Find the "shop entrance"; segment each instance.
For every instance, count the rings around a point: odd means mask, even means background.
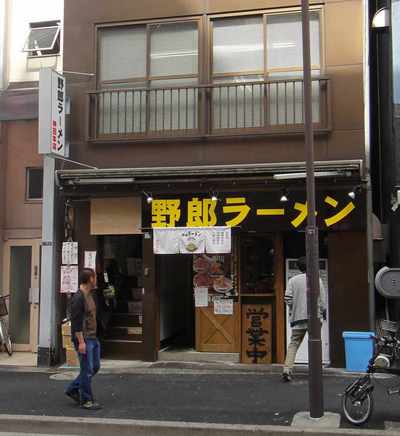
[[[98,237],[98,274],[100,334],[104,357],[118,359],[142,359],[144,342],[143,328],[144,324],[143,297],[143,235],[131,235],[119,236],[106,236]]]
[[[237,232],[232,241],[232,253],[223,255],[198,254],[190,255],[156,255],[156,276],[160,305],[159,325],[161,358],[165,357],[164,352],[190,350],[200,353],[219,353],[222,360],[227,361],[223,356],[232,356],[232,361],[250,363],[279,363],[283,361],[285,352],[285,318],[283,294],[284,290],[283,276],[284,272],[283,245],[281,235]],[[195,357],[191,354],[187,356],[189,360]],[[181,353],[180,357],[185,361],[185,356]],[[203,360],[199,355],[194,359]]]

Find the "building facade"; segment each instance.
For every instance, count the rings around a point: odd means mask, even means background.
[[[300,3],[286,0],[238,2],[196,0],[163,2],[97,1],[94,9],[89,1],[68,0],[65,6],[64,69],[95,76],[69,82],[68,91],[72,102],[70,158],[93,168],[87,169],[65,166],[57,171],[58,192],[67,212],[63,225],[79,245],[79,267],[85,266],[86,252],[96,252],[96,265],[101,289],[113,285],[115,293],[105,310],[102,341],[105,355],[118,358],[157,360],[165,349],[186,348],[200,352],[229,353],[248,363],[282,363],[285,353],[288,328],[283,298],[287,278],[296,273],[295,259],[305,254],[304,233],[307,214],[305,184]],[[324,334],[325,360],[336,366],[344,366],[342,331],[368,329],[369,321],[367,186],[369,181],[364,122],[364,99],[363,4],[362,0],[328,1],[311,5],[311,39],[318,217],[322,274],[329,291],[329,315]],[[218,242],[228,227],[231,249],[225,254],[202,246],[209,231]],[[161,231],[179,233],[180,246],[168,241]]]
[[[43,164],[37,150],[38,132],[38,84],[40,67],[49,67],[62,70],[61,44],[61,29],[63,10],[63,1],[28,2],[17,0],[1,0],[0,5],[0,200],[0,284],[3,295],[9,294],[9,322],[15,350],[36,352],[38,341],[40,262],[40,256],[42,233],[42,210]]]

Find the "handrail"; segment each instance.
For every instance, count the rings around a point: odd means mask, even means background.
[[[117,93],[118,92],[133,92],[131,91],[140,92],[162,90],[194,89],[200,89],[219,88],[239,86],[245,86],[269,84],[282,83],[293,83],[298,82],[302,84],[303,80],[302,76],[297,78],[281,78],[272,80],[237,82],[222,82],[205,84],[189,85],[179,85],[159,87],[142,87],[104,88],[88,91],[87,94],[97,94],[111,92]],[[312,77],[312,81],[329,81],[331,77],[323,75]]]

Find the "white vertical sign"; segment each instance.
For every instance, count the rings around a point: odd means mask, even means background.
[[[67,157],[65,120],[66,118],[66,81],[64,77],[56,72],[49,68],[45,68],[40,71],[39,90],[39,154],[55,154],[63,157]]]

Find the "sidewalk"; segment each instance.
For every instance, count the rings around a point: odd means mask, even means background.
[[[66,384],[75,374],[71,371],[58,371],[54,373],[0,371],[0,383],[3,393],[0,397],[0,414],[49,416],[54,417],[84,417],[179,422],[255,425],[289,426],[295,413],[308,409],[308,384],[306,376],[300,374],[291,385],[282,383],[279,374],[247,372],[240,373],[217,370],[196,371],[163,367],[156,369],[142,368],[141,372],[112,374],[104,373],[97,376],[94,382],[94,389],[97,399],[105,406],[103,410],[90,413],[79,408],[63,395],[63,390]],[[400,421],[400,397],[387,397],[384,389],[380,384],[393,384],[393,380],[378,380],[375,393],[375,410],[370,423],[364,429],[385,429],[385,421]],[[341,413],[341,393],[350,381],[349,377],[334,375],[324,377],[326,411]],[[352,427],[342,420],[342,428]]]

